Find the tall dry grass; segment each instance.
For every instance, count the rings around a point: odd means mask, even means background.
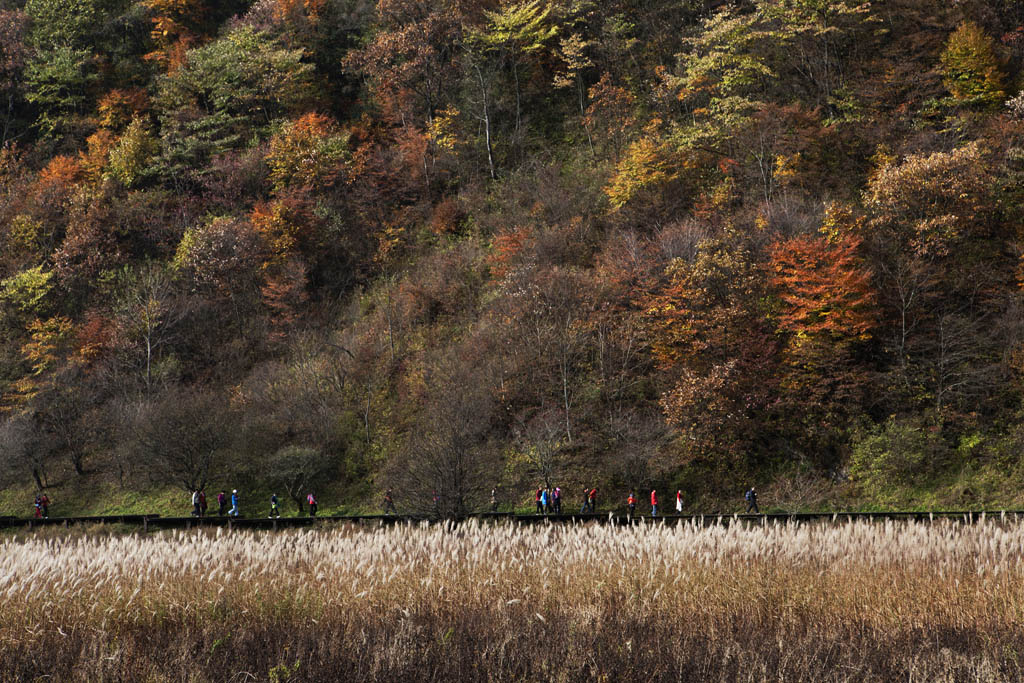
[[[159,536],[6,539],[0,545],[0,672],[3,680],[163,681],[636,680],[937,681],[1024,679],[1024,525],[987,522],[973,525],[889,523],[791,526],[645,526],[626,529],[594,525],[531,527],[509,525],[415,526],[370,530],[354,527],[277,533],[176,533]]]

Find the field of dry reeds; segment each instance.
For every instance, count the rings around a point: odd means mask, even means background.
[[[4,681],[246,681],[595,680],[678,681],[1016,680],[1024,677],[1024,525],[997,522],[916,524],[892,523],[789,526],[568,526],[520,527],[512,525],[410,526],[371,530],[354,527],[275,533],[177,533],[155,536],[11,537],[0,543],[0,675]]]

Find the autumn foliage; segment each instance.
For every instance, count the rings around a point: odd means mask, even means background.
[[[513,507],[540,478],[573,488],[672,487],[698,508],[731,510],[739,488],[762,481],[787,509],[845,505],[923,505],[914,495],[952,507],[1020,501],[1009,481],[1021,464],[1019,418],[1024,392],[1024,94],[1024,10],[1007,0],[962,3],[757,0],[741,2],[490,0],[261,0],[257,2],[30,0],[0,12],[0,455],[11,487],[81,482],[132,493],[178,486],[197,477],[261,492],[280,483],[270,475],[314,462],[327,498],[349,510],[372,508],[383,485],[458,493],[444,510],[465,513],[498,487]],[[160,436],[202,418],[190,435],[209,452],[185,461]],[[913,463],[906,476],[885,487],[893,462]],[[189,396],[203,411],[178,405]]]

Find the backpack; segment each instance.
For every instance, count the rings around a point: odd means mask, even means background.
[[[753,494],[753,489],[749,490],[745,493],[745,498],[748,502],[752,500]]]

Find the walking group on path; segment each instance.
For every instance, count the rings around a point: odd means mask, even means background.
[[[561,487],[542,486],[536,489],[534,496],[536,514],[562,514],[563,491]],[[585,487],[582,491],[582,505],[580,509],[581,514],[596,512],[598,489]],[[193,516],[202,517],[206,515],[207,507],[205,493],[200,489],[193,492],[192,496]],[[383,510],[386,515],[397,514],[392,488],[387,488],[383,496]],[[756,491],[753,486],[743,494],[747,504],[746,513],[752,512],[759,514]],[[629,519],[635,515],[638,500],[634,490],[630,490],[626,502]],[[239,516],[239,496],[237,490],[233,490],[230,497],[231,508],[225,513],[230,516]],[[318,504],[315,494],[311,492],[306,497],[309,517],[316,516]],[[270,518],[276,518],[281,516],[278,499],[275,492],[270,498]],[[218,514],[223,517],[229,500],[224,491],[217,494]],[[650,491],[651,517],[658,517],[658,500],[656,488]],[[490,499],[490,511],[497,513],[499,505],[497,488],[492,488]],[[675,510],[678,515],[683,513],[683,495],[681,490],[677,490],[675,498]],[[432,502],[435,514],[439,514],[440,497],[435,490],[432,494]],[[37,518],[41,508],[45,517],[45,505],[48,501],[43,494],[42,498],[46,503],[40,508],[40,496],[36,497]]]
[[[563,491],[561,487],[542,486],[536,489],[534,497],[536,514],[562,514]],[[229,496],[223,489],[217,495],[218,515],[238,517],[240,513],[239,494],[236,488]],[[192,517],[207,517],[208,505],[204,488],[193,490],[191,495]],[[580,514],[596,512],[598,488],[583,487]],[[34,513],[36,518],[48,518],[49,499],[45,493],[38,493],[34,501]],[[746,513],[760,514],[755,487],[751,486],[745,493]],[[397,514],[392,488],[387,488],[383,497],[384,514],[393,515]],[[634,490],[630,490],[625,502],[629,518],[635,516],[638,500]],[[317,515],[318,502],[315,493],[309,492],[305,500],[310,518]],[[281,517],[278,498],[275,492],[270,498],[269,518]],[[656,489],[651,489],[650,494],[651,517],[658,516],[658,499]],[[491,488],[490,509],[493,514],[499,511],[498,488]],[[683,495],[680,489],[676,493],[675,512],[680,515],[683,511]],[[440,514],[440,497],[435,490],[432,499],[435,514]]]
[[[240,497],[238,491],[234,488],[229,497],[223,489],[217,494],[218,516],[229,516],[236,517],[240,516]],[[206,517],[208,507],[205,492],[202,488],[193,491],[191,496],[192,516],[199,517]],[[271,494],[270,502],[269,518],[277,518],[281,517],[279,502],[276,492]],[[316,496],[312,491],[306,497],[306,503],[308,507],[308,513],[310,517],[316,516],[318,504]]]

